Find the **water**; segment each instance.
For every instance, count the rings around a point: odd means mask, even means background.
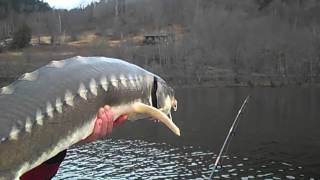
[[[205,88],[179,89],[176,94],[179,103],[177,112],[173,114],[174,121],[181,128],[182,136],[177,137],[162,125],[145,120],[138,121],[133,123],[127,123],[122,127],[115,130],[111,138],[81,146],[71,148],[55,179],[159,179],[163,178],[170,179],[204,179],[210,175],[212,165],[237,112],[247,94],[251,93],[251,98],[237,128],[236,136],[233,138],[227,154],[223,159],[223,165],[215,174],[215,178],[246,179],[320,179],[320,110],[320,94],[318,89],[289,87],[291,88]]]

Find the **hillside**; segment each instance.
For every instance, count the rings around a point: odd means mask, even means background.
[[[0,56],[3,66],[2,76],[12,76],[39,66],[53,59],[60,59],[76,55],[117,57],[128,60],[162,75],[176,84],[211,85],[247,85],[251,86],[260,85],[272,86],[293,84],[297,85],[320,83],[320,25],[320,2],[312,0],[245,0],[241,1],[235,0],[163,0],[159,1],[139,0],[110,0],[91,4],[87,6],[70,10],[51,10],[31,13],[21,12],[17,15],[8,17],[0,21],[1,37],[10,37],[16,28],[23,23],[28,24],[32,30],[32,46],[21,50],[3,52]],[[10,64],[21,65],[20,71],[6,72]]]
[[[0,0],[0,19],[6,18],[12,14],[12,12],[19,13],[27,13],[38,12],[42,12],[46,11],[51,10],[50,6],[46,3],[40,0]]]

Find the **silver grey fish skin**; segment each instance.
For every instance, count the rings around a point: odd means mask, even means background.
[[[162,87],[165,83],[161,78],[135,65],[120,60],[100,57],[76,57],[65,60],[54,62],[38,69],[32,73],[24,75],[7,87],[2,89],[0,96],[0,179],[7,179],[17,178],[17,172],[24,166],[30,165],[39,160],[38,158],[56,147],[62,139],[71,135],[75,130],[80,128],[90,120],[94,118],[98,108],[106,104],[113,106],[129,103],[138,100],[146,104],[151,105],[151,93],[155,76]],[[168,91],[160,92],[156,94],[164,97],[171,90],[161,87]],[[84,85],[83,97],[80,96],[79,90],[80,84]],[[160,107],[162,99],[159,99],[159,105]]]

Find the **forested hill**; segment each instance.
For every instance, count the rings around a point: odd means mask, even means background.
[[[7,17],[11,12],[24,13],[28,13],[42,11],[46,11],[51,9],[48,3],[44,2],[40,0],[0,0],[0,17],[1,19]]]
[[[43,12],[37,10],[44,10],[51,7],[39,0],[0,0],[0,14],[8,16],[0,20],[0,69],[0,76],[7,77],[16,77],[28,69],[21,63],[21,71],[17,70],[10,72],[6,62],[24,62],[32,67],[37,67],[36,63],[43,64],[52,59],[64,59],[75,55],[90,56],[101,56],[114,57],[129,60],[156,73],[173,79],[181,84],[209,83],[214,84],[260,84],[272,85],[283,84],[293,84],[320,83],[320,0],[314,0],[148,0],[103,0],[69,10],[55,9]],[[23,42],[26,46],[30,39],[31,46],[18,51],[16,47],[23,47],[19,45],[14,46],[14,53],[10,52],[10,42]],[[19,41],[15,41],[15,35],[19,38],[21,34],[26,34]],[[1,43],[5,45],[1,53]],[[1,62],[6,65],[1,66]]]

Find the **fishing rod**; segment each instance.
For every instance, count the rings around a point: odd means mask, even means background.
[[[231,136],[231,135],[235,133],[235,129],[238,122],[238,119],[241,113],[244,109],[247,103],[249,98],[250,98],[250,95],[248,95],[242,104],[242,105],[237,114],[237,115],[234,120],[232,125],[226,138],[221,148],[218,156],[217,157],[211,173],[209,179],[213,179],[213,176],[220,160],[224,151],[225,147],[227,146],[229,145],[227,145]]]

